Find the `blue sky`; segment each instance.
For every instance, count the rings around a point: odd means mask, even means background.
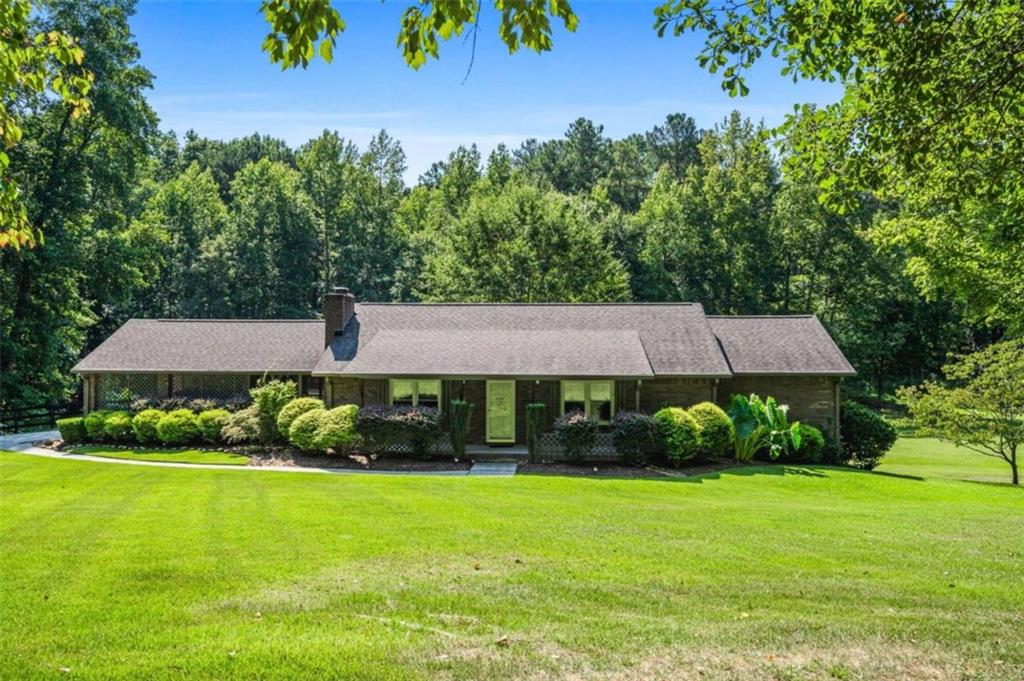
[[[463,84],[472,51],[460,37],[442,46],[441,57],[415,72],[405,66],[395,42],[402,10],[413,0],[334,0],[349,26],[340,39],[333,63],[316,62],[308,68],[285,71],[271,64],[259,47],[267,30],[257,0],[207,1],[142,0],[132,23],[145,66],[155,74],[155,86],[149,97],[164,127],[181,135],[190,128],[207,137],[228,139],[258,131],[280,137],[295,147],[327,128],[335,129],[361,146],[382,127],[400,140],[407,154],[409,182],[460,144],[477,143],[485,155],[500,141],[514,148],[524,139],[559,137],[575,117],[586,116],[605,126],[605,133],[613,137],[644,131],[672,112],[686,112],[705,128],[719,121],[733,108],[770,125],[778,123],[796,102],[832,102],[840,95],[836,86],[813,83],[794,84],[778,74],[778,63],[764,62],[747,78],[752,91],[746,98],[731,98],[720,89],[719,81],[696,66],[697,36],[658,38],[651,28],[653,2],[574,1],[581,23],[576,33],[556,32],[554,51],[540,56],[524,50],[510,56],[497,37],[495,12],[483,12],[473,71]]]

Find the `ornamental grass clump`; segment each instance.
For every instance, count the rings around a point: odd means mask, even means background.
[[[598,424],[595,419],[578,410],[574,410],[557,418],[554,423],[554,432],[567,457],[574,461],[582,461],[590,456],[596,443],[598,428]]]
[[[688,409],[689,414],[697,424],[701,443],[700,455],[705,456],[725,456],[732,447],[735,434],[733,424],[726,412],[714,403],[708,402],[702,402]]]
[[[692,416],[684,409],[677,407],[666,407],[655,413],[653,417],[657,423],[659,435],[668,463],[675,467],[699,455],[702,445],[699,432],[699,426]]]
[[[612,441],[618,454],[627,462],[636,465],[642,465],[647,462],[649,454],[657,448],[659,440],[658,433],[658,424],[653,417],[643,412],[621,411],[612,419],[611,428]]]

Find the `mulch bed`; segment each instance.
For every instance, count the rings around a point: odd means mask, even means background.
[[[473,462],[446,460],[425,460],[391,457],[375,459],[357,455],[349,456],[332,455],[314,456],[287,451],[250,454],[250,466],[286,466],[327,468],[353,470],[368,470],[404,472],[422,472],[467,471]]]

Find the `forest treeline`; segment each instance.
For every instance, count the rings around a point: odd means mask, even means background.
[[[871,241],[872,226],[901,208],[866,195],[843,214],[819,203],[817,187],[782,162],[790,145],[736,112],[709,129],[700,129],[686,113],[673,113],[654,128],[612,140],[594,120],[576,119],[559,139],[529,140],[514,148],[501,145],[484,158],[475,146],[459,147],[437,162],[410,188],[403,179],[407,168],[401,143],[383,130],[362,148],[329,130],[297,148],[260,133],[228,142],[162,131],[145,94],[152,81],[127,26],[131,2],[67,2],[55,2],[47,19],[80,38],[96,74],[91,115],[78,121],[60,101],[44,97],[23,98],[18,111],[25,135],[10,162],[34,223],[42,226],[46,242],[34,249],[0,251],[0,363],[3,400],[10,405],[68,396],[76,384],[69,371],[77,359],[130,317],[309,318],[319,314],[321,295],[341,283],[365,301],[697,301],[711,314],[817,314],[858,369],[861,392],[878,394],[934,373],[950,351],[966,349],[999,333],[939,294],[926,298],[908,277],[906,255]]]

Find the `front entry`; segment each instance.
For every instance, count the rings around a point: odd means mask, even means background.
[[[515,380],[486,381],[486,439],[488,443],[514,443],[515,439],[516,408],[515,401]]]

